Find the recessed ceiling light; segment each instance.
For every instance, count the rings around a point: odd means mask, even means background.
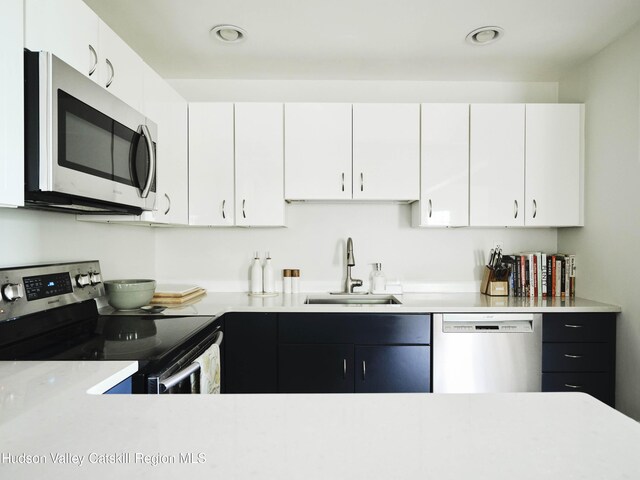
[[[504,31],[501,27],[495,26],[486,26],[474,30],[469,33],[466,37],[466,41],[471,44],[476,45],[485,45],[496,42],[498,40],[504,35]]]
[[[232,43],[240,43],[246,39],[246,31],[239,27],[232,25],[217,25],[210,30],[210,34],[219,41],[227,44]]]

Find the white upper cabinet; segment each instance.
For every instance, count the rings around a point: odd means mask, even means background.
[[[525,110],[524,104],[479,104],[470,106],[470,226],[524,226],[525,211],[524,200]]]
[[[23,205],[24,187],[24,136],[23,57],[23,0],[4,0],[2,8],[2,14],[0,18],[0,59],[2,59],[2,68],[0,72],[0,206],[7,206],[14,207]]]
[[[420,181],[420,104],[353,104],[353,198],[363,200],[388,200],[411,201],[419,199]]]
[[[584,106],[576,104],[526,104],[526,162],[525,187],[526,201],[525,206],[526,224],[534,226],[583,226],[582,201]]]
[[[33,51],[49,51],[79,71],[90,77],[100,83],[99,60],[98,54],[99,48],[99,20],[96,14],[81,0],[25,0],[25,47]]]
[[[145,64],[142,59],[91,10],[82,0],[25,0],[25,47],[33,51],[48,51],[106,88],[123,101],[138,110],[142,107],[143,81]]]
[[[421,104],[421,188],[420,201],[412,205],[413,226],[469,226],[469,104]]]
[[[352,104],[327,103],[323,104],[307,103],[285,104],[285,198],[289,200],[340,200],[352,198],[351,170],[352,166],[352,136],[351,132],[352,120]]]
[[[230,226],[235,224],[234,211],[234,105],[230,103],[189,103],[189,225]]]
[[[154,71],[149,67],[145,66],[144,77],[144,92],[142,110],[147,117],[157,124],[158,130],[157,138],[156,209],[152,212],[144,212],[141,219],[159,223],[176,224],[188,224],[188,156],[187,102],[176,92]]]
[[[99,25],[99,57],[100,67],[99,72],[100,84],[126,103],[139,111],[142,107],[143,87],[143,74],[146,66],[142,60],[110,27],[100,20]]]
[[[284,159],[283,104],[275,103],[240,103],[235,105],[235,174],[236,178],[235,211],[236,226],[281,226],[285,225],[284,204]]]

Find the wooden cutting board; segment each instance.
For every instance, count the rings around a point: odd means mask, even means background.
[[[201,290],[201,288],[196,285],[180,284],[161,284],[156,287],[156,292],[154,293],[154,297],[162,298],[166,297],[175,298],[180,298],[191,294],[196,291]]]
[[[197,287],[197,290],[193,291],[189,294],[178,297],[166,296],[161,296],[159,297],[155,295],[154,296],[149,304],[158,305],[180,305],[195,299],[205,294],[207,290]]]

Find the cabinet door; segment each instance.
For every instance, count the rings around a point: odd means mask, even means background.
[[[419,199],[420,181],[420,109],[418,104],[353,104],[353,198],[364,200],[390,200],[411,201]]]
[[[232,313],[224,315],[224,380],[225,393],[277,393],[277,314],[259,313]]]
[[[305,344],[301,345],[279,345],[278,365],[279,387],[279,393],[353,393],[354,389],[353,354],[353,345],[332,345]]]
[[[230,103],[189,103],[189,225],[228,226],[234,224],[234,105]]]
[[[235,105],[235,149],[236,209],[235,214],[236,226],[284,226],[284,179],[283,104],[271,103],[241,103]]]
[[[142,106],[144,66],[146,66],[140,57],[108,26],[100,19],[99,24],[99,49],[98,54],[100,61],[100,84],[123,101],[135,109],[140,110]]]
[[[419,204],[414,204],[413,208],[419,208],[420,212],[419,226],[469,226],[469,104],[423,104],[421,108],[421,192]]]
[[[155,72],[149,67],[145,65],[144,80],[144,92],[143,113],[158,125],[157,154],[157,193],[156,210],[150,213],[150,221],[172,224],[188,224],[188,159],[187,102],[176,92]]]
[[[525,188],[526,200],[525,209],[526,217],[525,224],[535,226],[583,226],[582,205],[582,196],[584,124],[584,106],[575,104],[536,104],[526,106],[526,179]]]
[[[431,392],[431,374],[430,347],[426,346],[388,345],[386,346],[355,346],[355,368],[356,372],[355,387],[356,393],[409,392]]]
[[[25,0],[25,47],[33,51],[43,50],[49,51],[79,71],[89,76],[99,83],[98,49],[99,29],[99,20],[96,14],[81,0]]]
[[[285,198],[292,200],[334,200],[351,199],[352,195],[351,179],[352,133],[351,104],[328,104],[285,104]]]
[[[525,107],[521,104],[482,105],[471,105],[470,112],[470,226],[524,226],[525,208],[524,203],[524,169]]]
[[[3,65],[0,75],[0,205],[7,206],[23,206],[24,178],[24,139],[23,54],[23,4],[21,0],[4,1],[0,18],[0,56]]]

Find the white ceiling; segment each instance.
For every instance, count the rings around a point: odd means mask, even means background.
[[[592,56],[640,20],[640,0],[181,0],[84,0],[164,78],[324,79],[471,80],[525,80],[556,81],[563,70]],[[499,25],[506,31],[503,39],[491,46],[471,46],[464,41],[466,34],[475,28],[487,25]],[[247,41],[237,45],[225,45],[209,37],[209,31],[215,24],[233,23],[248,31]]]

